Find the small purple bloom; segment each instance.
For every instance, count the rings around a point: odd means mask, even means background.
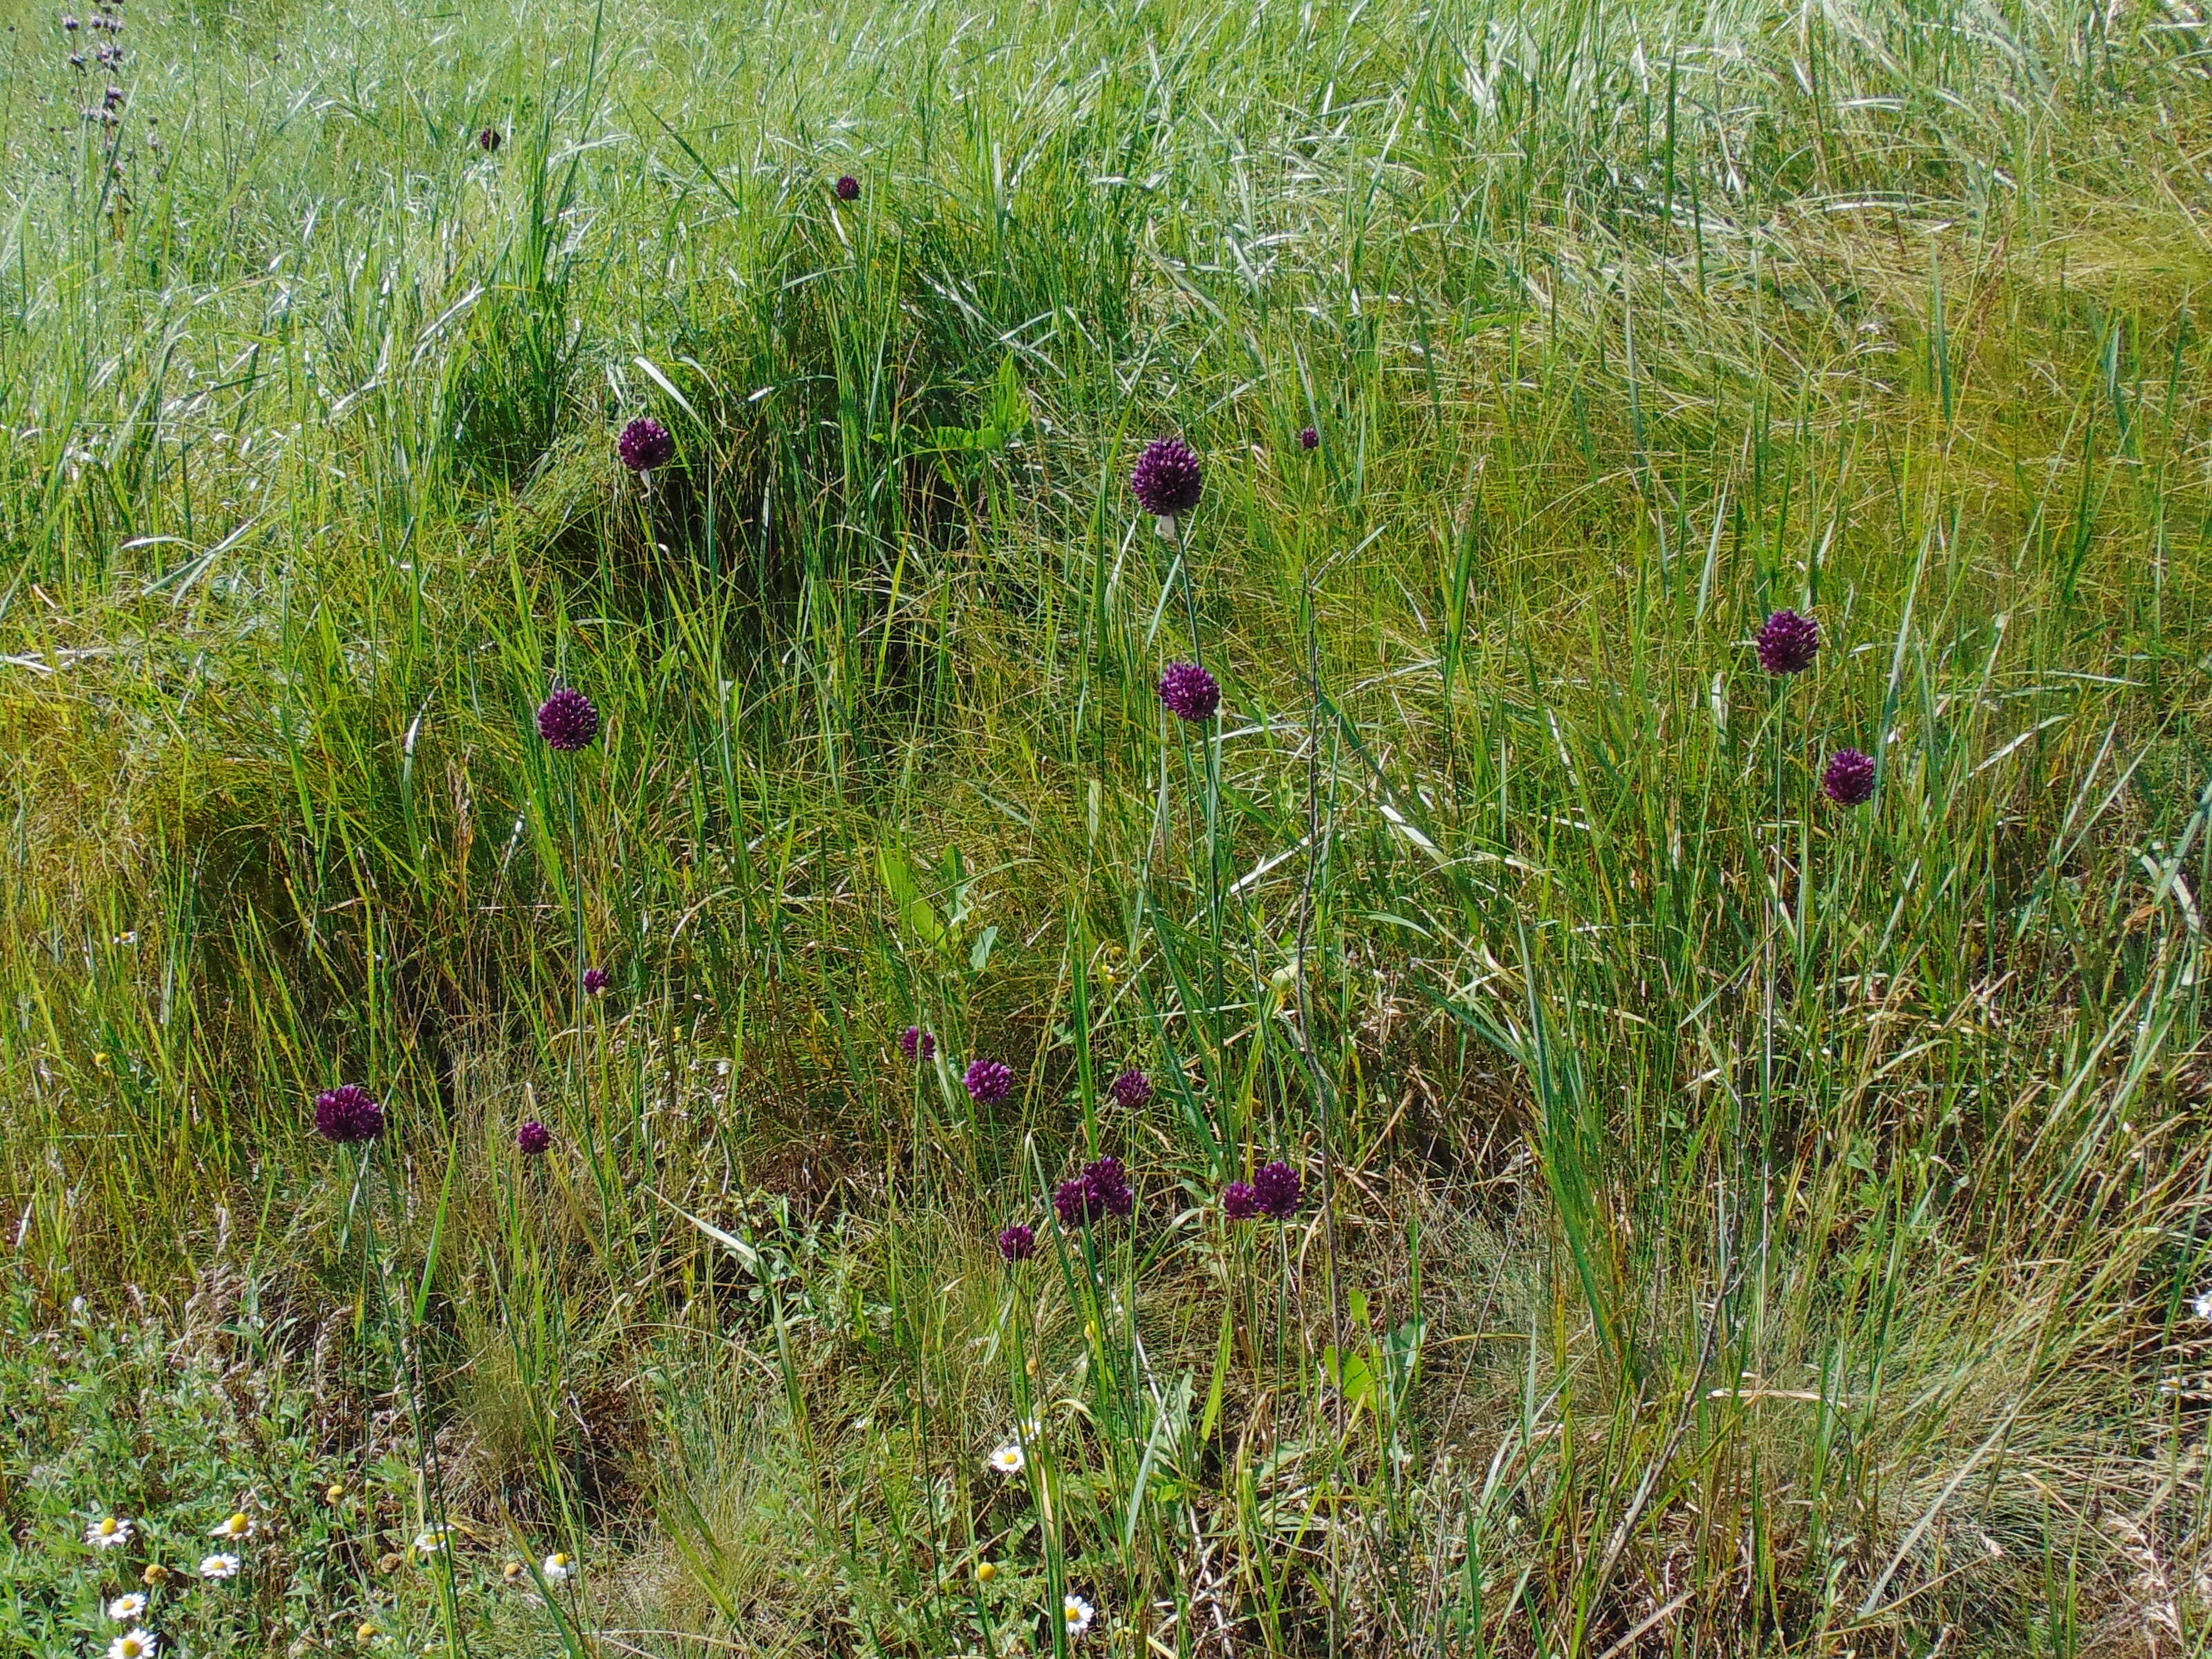
[[[860,192],[859,179],[851,175],[842,175],[836,179],[834,187],[835,193],[838,199],[848,202],[856,199]]]
[[[1875,759],[1853,747],[1838,750],[1827,763],[1822,779],[1822,789],[1828,798],[1839,805],[1854,808],[1869,800],[1875,793],[1876,769]]]
[[[1308,451],[1315,450],[1320,446],[1321,435],[1316,427],[1309,425],[1300,432],[1299,440],[1302,447]]]
[[[552,1144],[552,1134],[549,1128],[540,1121],[533,1120],[524,1122],[517,1130],[516,1143],[519,1150],[523,1155],[532,1158],[541,1157],[547,1152]]]
[[[538,728],[544,740],[552,748],[562,752],[578,752],[590,744],[599,732],[599,716],[593,703],[584,693],[569,687],[559,687],[541,704],[537,715]]]
[[[1138,1110],[1148,1104],[1153,1097],[1154,1091],[1151,1079],[1140,1070],[1132,1066],[1115,1077],[1109,1086],[1109,1091],[1118,1104],[1127,1110]]]
[[[477,141],[481,149],[488,154],[495,153],[501,147],[503,141],[502,136],[496,128],[486,127],[478,133]]]
[[[1756,635],[1755,645],[1761,665],[1770,673],[1786,676],[1802,672],[1813,665],[1820,647],[1819,624],[1813,619],[1787,608],[1772,613]]]
[[[347,1085],[317,1096],[313,1110],[316,1131],[327,1140],[342,1145],[365,1143],[375,1139],[385,1127],[385,1112],[381,1104],[362,1086]]]
[[[1030,1259],[1036,1253],[1036,1239],[1033,1229],[1026,1224],[1016,1223],[1005,1227],[998,1236],[998,1244],[1003,1257],[1010,1263]]]
[[[618,438],[618,453],[623,465],[633,471],[647,471],[665,465],[673,458],[674,440],[665,425],[648,416],[639,416],[628,422]]]
[[[1161,676],[1157,690],[1162,703],[1171,712],[1188,722],[1201,722],[1212,718],[1220,706],[1220,687],[1212,675],[1197,664],[1179,662],[1170,665]]]
[[[1012,1091],[1013,1074],[1010,1066],[995,1060],[976,1060],[967,1067],[963,1078],[964,1085],[975,1103],[988,1105],[1004,1100]]]
[[[605,969],[595,966],[586,969],[581,979],[582,990],[588,995],[597,996],[604,993],[611,983],[611,975]]]
[[[1250,1183],[1240,1181],[1230,1183],[1222,1194],[1222,1206],[1224,1216],[1229,1221],[1240,1222],[1253,1219],[1260,1213],[1261,1207],[1258,1190]]]
[[[1141,454],[1130,478],[1131,488],[1145,510],[1158,518],[1172,519],[1188,512],[1198,503],[1203,489],[1203,467],[1198,454],[1179,438],[1161,438],[1149,443]]]
[[[933,1059],[938,1049],[935,1036],[917,1025],[909,1025],[901,1035],[898,1040],[901,1049],[908,1060],[926,1062]]]
[[[1060,1183],[1054,1193],[1054,1206],[1064,1225],[1084,1225],[1111,1217],[1126,1217],[1133,1212],[1135,1197],[1125,1169],[1120,1159],[1108,1156],[1088,1164],[1080,1174]]]
[[[1297,1211],[1303,1193],[1300,1176],[1286,1164],[1277,1160],[1261,1167],[1255,1174],[1252,1185],[1259,1210],[1273,1219],[1287,1219]]]

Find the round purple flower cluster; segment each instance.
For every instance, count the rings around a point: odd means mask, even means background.
[[[487,126],[479,132],[477,141],[480,149],[487,154],[495,153],[502,145],[502,136],[497,129]]]
[[[1034,1230],[1027,1224],[1017,1223],[1005,1227],[998,1236],[999,1248],[1003,1257],[1010,1263],[1030,1259],[1036,1253],[1036,1238]]]
[[[1286,1219],[1297,1212],[1302,1199],[1302,1183],[1298,1174],[1285,1163],[1275,1161],[1261,1167],[1251,1182],[1232,1182],[1222,1193],[1222,1208],[1226,1219],[1241,1222],[1264,1217],[1275,1219]]]
[[[1126,1110],[1139,1110],[1153,1099],[1154,1087],[1150,1079],[1140,1070],[1132,1067],[1125,1070],[1115,1078],[1109,1086],[1109,1092],[1116,1103]]]
[[[835,181],[834,191],[838,199],[848,202],[856,199],[860,192],[859,179],[851,175],[842,175]]]
[[[581,977],[581,988],[587,995],[599,996],[608,988],[611,981],[611,976],[608,969],[595,966],[586,969]]]
[[[1255,1174],[1252,1183],[1262,1213],[1274,1219],[1285,1219],[1297,1212],[1302,1199],[1302,1183],[1298,1173],[1284,1162],[1273,1161],[1261,1167]]]
[[[1109,1155],[1088,1164],[1079,1175],[1059,1184],[1053,1201],[1062,1224],[1073,1227],[1133,1213],[1135,1196],[1121,1160]]]
[[[373,1141],[383,1132],[386,1118],[383,1106],[360,1085],[347,1085],[319,1095],[314,1102],[314,1124],[318,1133],[329,1141],[343,1146]]]
[[[1308,451],[1315,450],[1320,446],[1321,435],[1316,427],[1310,425],[1301,430],[1299,440],[1302,447]]]
[[[1152,441],[1142,453],[1130,478],[1130,487],[1145,510],[1158,518],[1173,519],[1196,507],[1203,489],[1203,465],[1197,453],[1181,439],[1170,437]]]
[[[976,1060],[967,1067],[963,1076],[963,1084],[971,1098],[978,1104],[988,1105],[1002,1101],[1012,1092],[1014,1074],[1009,1066],[997,1060]]]
[[[1762,666],[1770,673],[1784,676],[1794,675],[1810,668],[1817,655],[1820,641],[1818,623],[1792,610],[1784,609],[1771,613],[1755,637],[1756,650]]]
[[[524,1156],[533,1158],[543,1157],[549,1150],[552,1142],[551,1131],[539,1121],[531,1120],[520,1125],[516,1133],[516,1146]]]
[[[599,714],[588,696],[570,687],[556,688],[541,705],[537,713],[537,726],[542,738],[551,748],[562,752],[578,752],[589,745],[599,732]]]
[[[1873,757],[1852,747],[1838,750],[1828,762],[1823,774],[1822,788],[1828,799],[1840,805],[1854,808],[1869,800],[1875,793],[1876,767]]]
[[[633,471],[648,471],[665,465],[674,456],[674,440],[666,427],[650,416],[638,416],[630,421],[623,428],[617,441],[618,455],[623,465]]]
[[[1180,662],[1170,665],[1161,676],[1157,690],[1162,704],[1185,721],[1197,723],[1211,719],[1218,709],[1221,696],[1219,686],[1213,676],[1198,664]]]
[[[927,1061],[934,1058],[937,1048],[936,1036],[916,1025],[909,1025],[900,1036],[898,1041],[901,1050],[909,1060]]]

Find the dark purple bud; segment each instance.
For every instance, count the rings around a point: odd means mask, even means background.
[[[838,199],[849,202],[856,199],[860,192],[860,183],[854,176],[842,175],[836,179],[834,187],[835,193]]]
[[[487,126],[479,132],[477,140],[480,149],[487,154],[495,153],[500,149],[503,141],[502,136],[497,129]]]
[[[1109,1087],[1109,1091],[1118,1104],[1127,1110],[1137,1110],[1148,1104],[1153,1097],[1153,1085],[1145,1073],[1133,1067],[1126,1070],[1115,1078]]]
[[[1874,758],[1852,747],[1838,750],[1828,762],[1822,778],[1822,789],[1828,798],[1839,805],[1854,808],[1871,799],[1875,789],[1876,766]]]
[[[314,1104],[315,1129],[324,1139],[340,1145],[365,1143],[375,1139],[385,1127],[385,1112],[381,1104],[363,1088],[349,1084],[318,1096]]]
[[[916,1025],[910,1025],[901,1035],[898,1040],[902,1051],[909,1060],[927,1061],[934,1058],[938,1048],[934,1036]]]
[[[1036,1252],[1034,1230],[1026,1224],[1016,1223],[1005,1227],[998,1236],[998,1244],[1003,1257],[1010,1263],[1030,1259]]]
[[[604,993],[611,985],[611,976],[608,970],[600,967],[592,967],[586,969],[581,977],[582,990],[588,995],[597,996]]]
[[[1200,458],[1188,444],[1176,438],[1160,438],[1147,444],[1130,477],[1130,486],[1146,511],[1159,518],[1174,518],[1189,511],[1199,502],[1203,487],[1203,468]]]
[[[1299,441],[1302,447],[1308,451],[1315,450],[1320,446],[1321,435],[1316,427],[1310,425],[1304,428],[1299,435]]]
[[[1813,665],[1820,645],[1817,622],[1788,609],[1773,612],[1755,637],[1756,648],[1762,666],[1771,674],[1788,676],[1802,672]]]
[[[552,1142],[551,1131],[539,1121],[532,1120],[525,1122],[517,1129],[516,1142],[519,1151],[525,1156],[533,1158],[543,1157],[549,1150]]]
[[[968,1092],[977,1104],[992,1104],[1005,1099],[1012,1091],[1013,1075],[1011,1067],[996,1060],[976,1060],[966,1068],[963,1081]]]
[[[1240,1222],[1253,1219],[1260,1213],[1261,1206],[1258,1193],[1251,1183],[1239,1181],[1230,1183],[1222,1194],[1222,1206],[1224,1216],[1229,1221]]]
[[[1265,1215],[1276,1219],[1286,1219],[1298,1210],[1302,1195],[1302,1182],[1297,1173],[1285,1164],[1279,1161],[1265,1165],[1255,1173],[1252,1185],[1258,1207]]]
[[[64,15],[61,20],[61,25],[65,31],[74,33],[80,27],[79,19],[71,15]]]
[[[1170,665],[1162,675],[1158,686],[1159,699],[1169,710],[1186,721],[1201,722],[1212,718],[1219,707],[1221,690],[1214,677],[1197,664],[1179,662]]]
[[[599,732],[599,719],[596,708],[585,694],[572,688],[556,688],[540,707],[537,715],[538,728],[544,740],[552,748],[562,752],[576,752],[588,746]]]
[[[639,416],[628,422],[618,438],[618,453],[622,464],[633,471],[648,471],[665,465],[674,456],[674,440],[665,426],[649,416]]]

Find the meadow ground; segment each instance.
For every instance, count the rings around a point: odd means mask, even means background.
[[[15,0],[0,40],[0,1652],[410,1655],[2185,1656],[2212,1650],[2203,896],[2212,865],[2212,27],[2193,0],[1668,0],[521,4],[87,0],[75,18]],[[1164,527],[1129,488],[1140,449],[1172,434],[1202,459],[1202,495]],[[599,714],[580,747],[541,740],[538,705],[567,684]],[[1784,609],[1818,624],[1810,666],[1753,639]],[[616,434],[658,420],[673,453],[632,471]]]

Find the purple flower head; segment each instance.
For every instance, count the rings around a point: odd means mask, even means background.
[[[562,752],[576,752],[588,746],[598,733],[600,718],[593,703],[584,693],[569,687],[558,687],[542,703],[537,714],[537,726],[542,738],[551,748]]]
[[[963,1085],[975,1103],[988,1105],[1004,1100],[1012,1091],[1013,1074],[1010,1066],[995,1060],[978,1060],[970,1063],[963,1075]]]
[[[597,996],[604,993],[611,983],[611,975],[605,969],[595,966],[586,969],[581,977],[582,990],[588,995]]]
[[[1105,1157],[1088,1164],[1079,1174],[1060,1183],[1054,1194],[1054,1206],[1064,1225],[1083,1226],[1111,1217],[1127,1217],[1133,1212],[1134,1194],[1123,1164],[1117,1158]]]
[[[898,1040],[902,1051],[909,1060],[927,1061],[934,1058],[938,1044],[933,1033],[926,1031],[917,1025],[909,1025],[901,1035]]]
[[[549,1128],[540,1121],[531,1120],[520,1125],[516,1133],[516,1142],[519,1151],[525,1156],[537,1158],[544,1155],[552,1145],[552,1134]]]
[[[1127,1110],[1138,1110],[1148,1104],[1153,1097],[1154,1089],[1151,1079],[1140,1070],[1131,1066],[1116,1076],[1109,1086],[1109,1091],[1116,1103]]]
[[[856,199],[860,192],[859,179],[851,175],[842,175],[835,181],[834,192],[839,200],[848,202]]]
[[[628,422],[618,438],[618,454],[623,465],[633,471],[647,471],[665,465],[673,458],[674,441],[665,426],[648,416],[639,416]]]
[[[1036,1253],[1036,1239],[1033,1229],[1026,1224],[1017,1223],[1005,1227],[998,1235],[998,1243],[1002,1256],[1010,1263],[1030,1259]]]
[[[1760,664],[1768,672],[1784,676],[1801,673],[1811,666],[1818,653],[1820,642],[1819,624],[1814,620],[1786,608],[1771,614],[1756,635],[1755,643]]]
[[[1252,1185],[1260,1212],[1274,1219],[1287,1219],[1297,1211],[1303,1193],[1300,1176],[1286,1164],[1277,1160],[1261,1167],[1255,1174]]]
[[[481,149],[488,154],[495,153],[501,147],[503,141],[501,134],[495,128],[487,126],[479,132],[477,141]]]
[[[1222,1206],[1224,1216],[1229,1221],[1240,1222],[1253,1219],[1260,1213],[1261,1206],[1258,1192],[1251,1183],[1240,1181],[1230,1183],[1222,1194]]]
[[[1203,489],[1203,468],[1198,454],[1178,438],[1161,438],[1148,443],[1130,477],[1130,486],[1146,511],[1158,518],[1174,518],[1189,511],[1199,501]]]
[[[80,27],[79,20],[72,15],[64,15],[61,20],[61,25],[66,32],[76,32]]]
[[[1302,447],[1309,452],[1319,447],[1322,437],[1316,427],[1309,425],[1300,432],[1299,440]]]
[[[1221,694],[1218,684],[1212,674],[1196,664],[1179,662],[1170,665],[1161,676],[1157,690],[1162,703],[1172,713],[1187,721],[1200,722],[1211,719],[1218,709]]]
[[[1873,757],[1852,747],[1838,750],[1828,761],[1822,779],[1822,789],[1830,800],[1846,807],[1856,807],[1869,800],[1875,793],[1876,767]]]
[[[327,1140],[342,1145],[365,1143],[375,1139],[385,1127],[385,1112],[381,1104],[362,1086],[347,1085],[317,1096],[313,1117],[317,1132]]]

